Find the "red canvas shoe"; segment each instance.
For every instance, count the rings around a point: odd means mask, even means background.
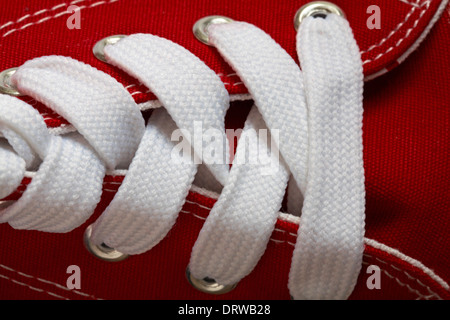
[[[450,201],[449,130],[449,35],[450,11],[447,0],[393,0],[313,2],[303,1],[207,1],[79,0],[62,3],[58,0],[30,1],[20,0],[3,4],[0,19],[0,207],[0,299],[396,299],[449,300],[450,259],[449,216]]]

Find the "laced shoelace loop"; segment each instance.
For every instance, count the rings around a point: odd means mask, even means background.
[[[212,279],[221,285],[232,287],[253,270],[264,252],[275,224],[290,175],[290,197],[296,199],[296,208],[302,210],[300,226],[289,277],[289,289],[295,299],[345,299],[351,293],[361,266],[364,230],[364,176],[362,158],[362,65],[358,49],[347,20],[330,13],[325,19],[305,18],[299,28],[297,43],[302,71],[290,56],[267,34],[251,24],[231,21],[208,27],[209,41],[235,70],[248,89],[255,103],[246,121],[231,170],[226,163],[205,163],[212,179],[217,180],[223,187],[218,200],[206,220],[192,251],[188,273],[195,279]],[[100,199],[103,177],[109,169],[128,167],[127,174],[113,200],[92,227],[91,241],[98,245],[103,244],[127,254],[138,254],[150,250],[162,240],[175,223],[199,167],[192,158],[174,154],[173,132],[179,129],[197,157],[203,159],[202,150],[213,147],[222,150],[222,159],[229,159],[228,142],[221,146],[217,140],[196,144],[192,137],[196,134],[195,121],[202,122],[202,132],[216,128],[226,143],[224,118],[229,105],[229,97],[219,77],[194,55],[171,41],[147,34],[136,34],[124,38],[114,45],[105,47],[105,60],[136,78],[152,90],[164,107],[154,111],[146,126],[138,108],[123,86],[106,74],[71,58],[55,56],[37,58],[26,63],[12,76],[12,83],[22,92],[47,105],[75,126],[77,133],[63,136],[50,136],[40,115],[30,105],[10,97],[0,96],[0,131],[6,140],[0,142],[0,158],[9,166],[0,172],[1,196],[9,194],[17,187],[25,173],[25,168],[40,165],[28,188],[17,202],[0,212],[0,221],[9,223],[15,228],[59,232],[67,232],[81,225],[93,212]],[[267,157],[265,163],[249,164],[246,159],[260,155],[251,151],[252,146]],[[257,133],[269,129],[269,137],[277,148],[271,148]],[[10,106],[17,107],[20,123],[10,117]],[[267,174],[267,164],[278,169]]]

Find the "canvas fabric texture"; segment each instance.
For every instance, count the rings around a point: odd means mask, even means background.
[[[361,51],[366,81],[364,85],[363,146],[366,197],[365,244],[361,273],[350,299],[450,299],[450,237],[448,232],[450,224],[450,150],[450,100],[448,71],[450,67],[450,10],[445,1],[431,0],[407,1],[393,0],[360,1],[341,0],[333,1],[344,10]],[[101,199],[92,217],[83,225],[68,233],[50,233],[13,229],[9,224],[0,224],[0,299],[289,299],[288,276],[298,228],[297,220],[283,214],[279,217],[264,254],[252,273],[245,277],[232,292],[219,296],[211,296],[195,290],[185,279],[185,269],[189,262],[192,249],[205,220],[219,195],[196,188],[191,189],[173,227],[165,238],[149,251],[117,263],[109,263],[95,259],[83,246],[84,229],[99,217],[110,203],[125,176],[108,174],[104,179]],[[266,32],[298,62],[295,45],[296,33],[292,24],[293,15],[306,1],[258,1],[198,1],[191,3],[177,0],[148,2],[139,0],[81,0],[64,3],[60,0],[29,1],[19,0],[4,6],[0,14],[0,70],[19,66],[32,59],[46,55],[64,55],[79,60],[107,73],[123,85],[143,111],[145,119],[151,116],[150,106],[157,99],[149,89],[114,66],[100,62],[92,55],[92,48],[99,39],[116,34],[149,33],[172,40],[197,56],[219,76],[231,97],[248,93],[247,88],[216,50],[197,41],[191,31],[195,21],[207,15],[218,14],[253,24]],[[50,132],[57,134],[74,130],[69,121],[30,97],[21,97],[42,115]],[[226,128],[242,128],[253,101],[233,101],[224,121]],[[69,291],[65,285],[68,265],[79,265],[82,271],[82,289]],[[368,30],[366,23],[368,6],[375,4],[382,9],[382,29]],[[378,265],[381,270],[382,290],[369,290],[366,285],[368,265]],[[71,3],[81,8],[81,30],[66,28],[67,8]],[[18,199],[30,183],[33,177],[25,177],[19,188],[5,199]],[[428,28],[439,12],[440,17],[432,28]]]

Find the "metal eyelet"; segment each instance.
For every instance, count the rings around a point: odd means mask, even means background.
[[[227,293],[233,290],[237,285],[238,284],[228,285],[221,285],[217,283],[214,279],[206,278],[202,279],[198,279],[192,276],[190,272],[189,268],[186,268],[186,277],[188,281],[193,287],[202,292],[212,294],[218,295]]]
[[[325,1],[315,1],[304,5],[297,11],[294,17],[294,26],[297,31],[302,21],[309,16],[325,18],[329,14],[336,14],[345,18],[345,14],[342,9],[333,3]]]
[[[12,68],[5,70],[0,73],[0,93],[7,94],[13,96],[24,96],[11,84],[10,80],[11,76],[16,72],[18,68]]]
[[[85,230],[84,237],[84,242],[85,246],[89,252],[97,258],[105,261],[112,262],[116,262],[121,261],[129,257],[128,255],[109,247],[105,244],[97,245],[93,244],[90,239],[92,234],[92,224]]]
[[[104,48],[109,45],[113,45],[115,44],[125,37],[127,36],[123,35],[114,35],[102,39],[97,42],[94,46],[93,49],[93,53],[97,59],[98,59],[104,62],[107,62],[104,52]]]
[[[230,23],[234,21],[230,18],[223,16],[214,15],[210,16],[207,16],[203,18],[202,18],[195,23],[193,27],[193,32],[196,38],[203,43],[209,45],[209,37],[208,32],[207,30],[209,26],[213,24],[217,24]]]

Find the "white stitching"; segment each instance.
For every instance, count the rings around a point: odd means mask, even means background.
[[[424,295],[417,290],[410,287],[409,285],[402,282],[397,278],[393,276],[385,270],[380,268],[380,270],[384,273],[389,277],[396,280],[399,285],[407,288],[410,292],[415,293],[418,297],[423,299],[428,300],[433,297],[443,300],[440,296],[429,288],[416,278],[415,278],[410,275],[405,271],[396,267],[395,266],[369,254],[364,254],[365,257],[371,258],[386,265],[391,267],[395,270],[400,271],[412,280],[415,280],[418,284],[427,289],[431,293],[428,296]],[[7,270],[15,272],[18,274],[28,278],[34,278],[44,283],[50,284],[62,289],[76,293],[83,296],[90,297],[97,299],[97,298],[91,295],[75,290],[70,290],[59,284],[23,273],[15,270],[0,263],[0,267],[1,267]],[[44,290],[37,288],[31,286],[0,274],[0,277],[12,281],[12,282],[20,285],[25,286],[33,290],[40,292],[45,292],[50,295],[63,299],[69,299]],[[295,246],[292,242],[270,238],[270,240],[278,244],[285,243],[285,241],[288,245]],[[182,213],[192,214],[195,217],[202,220],[206,220],[206,218],[199,216],[194,213],[189,211],[181,210]],[[204,206],[190,200],[189,203],[197,205],[206,209],[211,209],[211,208]],[[282,233],[286,233],[286,231],[275,228],[274,230]],[[297,235],[289,232],[290,235],[295,236]],[[363,262],[363,264],[370,265],[366,262]]]
[[[412,27],[407,30],[405,36],[397,41],[397,43],[389,48],[383,53],[378,54],[375,58],[366,60],[363,62],[363,66],[364,65],[370,62],[377,60],[391,51],[395,48],[399,46],[406,38],[408,38],[411,33],[417,26],[423,16],[428,10],[430,7],[431,0],[427,0],[424,4],[425,4],[425,8],[421,10],[421,12],[419,16],[415,21]],[[397,32],[398,30],[393,33],[392,32],[388,35],[387,39],[388,38]],[[373,49],[372,47],[372,49],[366,51],[361,53],[366,53]],[[415,8],[413,6],[412,12]],[[407,21],[405,20],[402,25]],[[382,45],[380,43],[378,46]]]
[[[200,207],[201,208],[208,209],[206,210],[210,210],[213,208],[205,206],[193,201],[188,200],[184,201],[187,203],[196,205]]]
[[[39,24],[51,19],[56,18],[65,14],[69,14],[69,12],[67,11],[63,11],[59,13],[52,16],[49,16],[39,20],[40,21],[29,23],[19,28],[15,28],[10,30],[1,36],[5,37],[19,30],[22,30],[32,25],[34,25]],[[118,1],[120,0],[109,0],[107,1],[99,1],[94,3],[87,6],[83,5],[79,7],[80,12],[82,9],[96,7],[100,5],[106,4],[110,4]],[[82,1],[76,1],[71,3],[71,4],[80,2]]]
[[[46,12],[53,11],[57,9],[62,7],[67,6],[81,2],[85,1],[87,0],[76,0],[66,4],[68,3],[62,3],[53,7],[49,9],[43,9],[36,12],[32,14],[27,14],[21,17],[14,22],[12,21],[10,21],[0,26],[0,30],[6,27],[14,24],[19,23],[31,17],[34,17]]]
[[[68,298],[64,297],[48,291],[38,288],[32,286],[18,281],[14,279],[8,277],[2,274],[0,274],[0,278],[2,278],[11,281],[11,282],[19,285],[24,286],[34,291],[40,292],[42,293],[44,292],[50,295],[60,299],[69,300]]]
[[[364,256],[374,259],[377,261],[387,265],[388,266],[389,266],[395,270],[399,271],[406,275],[410,280],[414,280],[420,285],[425,288],[434,296],[439,299],[443,300],[438,294],[430,289],[429,286],[427,286],[421,282],[416,278],[412,276],[408,273],[406,271],[394,266],[392,263],[389,263],[371,255],[365,253]]]
[[[398,277],[393,276],[385,270],[380,268],[380,270],[390,278],[395,280],[399,285],[405,287],[411,292],[415,294],[420,298],[422,298],[426,300],[429,300],[430,296],[426,296],[421,293],[417,290],[412,288],[407,284],[404,283],[397,278]],[[362,263],[365,265],[370,265],[369,263],[365,262]]]
[[[413,3],[406,2],[412,5],[412,8],[405,17],[404,21],[399,24],[390,32],[388,36],[384,38],[377,44],[370,47],[366,50],[361,52],[361,54],[367,53],[375,48],[380,46],[396,33],[398,32],[400,28],[404,25],[414,11],[416,7],[427,6],[422,11],[419,17],[415,22],[413,27],[408,30],[405,36],[397,42],[395,46],[388,48],[385,52],[378,55],[373,59],[364,60],[363,65],[376,60],[380,58],[394,49],[394,47],[398,47],[402,41],[408,37],[413,29],[415,28],[423,16],[425,12],[429,9],[431,0],[428,0],[418,6],[419,0],[417,0],[414,7]],[[46,17],[36,22],[30,23],[23,26],[19,28],[12,29],[1,36],[5,37],[16,31],[24,29],[32,25],[39,24],[51,19],[56,18],[69,12],[64,11],[50,17]],[[44,9],[37,12],[32,15],[26,15],[20,18],[15,22],[8,22],[1,26],[0,25],[0,29],[13,24],[24,20],[31,16],[37,15],[47,11],[51,11],[65,4],[61,4],[49,9]],[[120,0],[110,0],[108,1],[99,1],[88,6],[80,6],[80,10],[86,8],[90,8],[98,6],[104,4],[109,4]],[[86,0],[77,0],[68,4],[73,4],[85,1]],[[236,83],[232,85],[234,86],[241,85],[242,83]],[[228,77],[237,75],[234,73],[226,76]]]
[[[393,268],[393,269],[401,272],[406,275],[409,279],[414,280],[420,285],[425,288],[430,292],[432,296],[442,300],[442,299],[438,294],[431,290],[429,286],[427,286],[420,281],[416,278],[412,276],[404,270],[394,266],[393,264],[382,260],[369,254],[364,254],[366,257],[374,259],[379,262]],[[287,243],[287,244],[295,247],[295,243],[289,241],[281,240],[270,238],[269,240],[274,242],[278,244]],[[199,216],[194,213],[190,211],[181,210],[182,213],[192,214],[193,216],[202,220],[206,220],[206,218]],[[287,231],[276,228],[273,230],[280,233],[287,233],[292,236],[297,237],[297,234],[292,233]],[[202,205],[198,203],[192,201],[186,200],[188,203],[196,205],[202,208],[210,210],[211,208]],[[419,295],[423,298],[429,297],[430,296]],[[408,286],[410,288],[406,283],[404,286]],[[415,289],[410,289],[413,290]]]
[[[368,254],[364,254],[364,256],[375,259],[377,261],[383,264],[385,264],[391,267],[395,270],[400,271],[406,275],[409,279],[417,281],[416,282],[420,285],[428,290],[432,295],[442,299],[438,294],[433,291],[427,286],[420,281],[419,279],[415,278],[408,273],[406,271],[394,266],[393,264],[388,264],[387,262]],[[211,210],[212,208],[200,204],[194,201],[186,200],[187,203],[192,204],[204,209]],[[295,246],[295,244],[291,242],[287,241],[270,238],[270,240],[278,244],[285,243],[285,242],[290,245]],[[202,220],[206,220],[206,218],[197,215],[191,211],[181,210],[182,213],[192,214],[193,216]],[[287,233],[292,236],[296,237],[298,235],[275,227],[274,231],[281,233]],[[103,184],[118,184],[122,184],[119,182],[106,182]],[[103,189],[106,191],[112,192],[116,192],[115,190]],[[9,270],[16,271],[12,269],[8,269],[6,266],[0,265]]]
[[[441,299],[439,295],[431,290],[429,287],[425,285],[416,278],[415,278],[408,273],[406,271],[396,267],[392,264],[388,264],[388,263],[376,257],[374,257],[368,254],[363,254],[366,256],[374,259],[381,263],[385,264],[389,266],[398,271],[400,271],[406,275],[409,278],[416,281],[422,286],[428,290],[432,295],[437,297]],[[211,210],[212,208],[205,206],[202,205],[196,202],[188,200],[186,200],[187,203],[196,205],[201,208],[208,209],[206,210]],[[278,244],[284,243],[285,242],[289,244],[290,245],[295,246],[295,244],[291,242],[287,241],[270,238],[270,241],[272,241]],[[286,233],[292,236],[296,237],[298,235],[297,234],[276,228],[274,228],[274,231],[281,233]],[[206,218],[199,216],[194,213],[189,211],[181,210],[181,212],[191,214],[200,219],[205,220],[206,220]]]
[[[419,5],[419,0],[414,1],[416,2],[411,2],[407,0],[399,0],[399,1],[412,6],[418,8],[419,8],[424,4]]]
[[[26,14],[26,15],[20,18],[15,22],[18,23],[28,18],[29,16],[30,18],[30,14]]]
[[[18,274],[25,277],[29,278],[33,278],[33,276],[27,274],[17,271]]]
[[[43,283],[49,284],[61,289],[75,293],[82,296],[90,297],[94,299],[98,299],[95,296],[87,294],[77,290],[71,290],[57,283],[37,277],[23,273],[5,265],[1,264],[0,263],[0,267],[4,269],[9,271],[14,272],[22,276],[29,278],[33,278]]]
[[[382,45],[391,37],[398,32],[411,16],[415,10],[415,8],[426,6],[426,8],[422,10],[420,15],[414,24],[412,28],[408,29],[404,37],[398,40],[396,44],[388,49],[383,53],[378,54],[375,58],[363,61],[363,65],[379,59],[390,52],[396,47],[397,47],[402,43],[404,39],[408,38],[412,30],[416,28],[424,13],[429,9],[431,0],[428,0],[419,5],[419,0],[417,0],[414,6],[411,2],[401,1],[412,5],[412,9],[407,14],[404,20],[400,23],[389,33],[387,37],[383,38],[378,44],[370,46],[369,48],[361,52],[361,54],[367,53],[376,48]],[[46,17],[36,22],[29,23],[19,28],[12,29],[1,36],[5,37],[16,31],[24,29],[32,25],[39,24],[51,19],[56,18],[70,12],[64,11],[52,16]],[[25,20],[31,16],[36,16],[45,12],[54,10],[66,4],[64,3],[49,9],[44,9],[37,12],[32,15],[28,14],[20,18],[15,22],[8,22],[1,26],[0,29]],[[104,4],[109,4],[120,0],[110,0],[108,1],[99,1],[87,6],[80,6],[80,10],[95,7]],[[77,0],[70,3],[68,5],[86,1],[84,0]],[[236,72],[225,76],[228,77],[237,76]],[[243,85],[242,81],[233,84],[233,86]],[[142,93],[143,92],[137,91],[131,95]],[[225,83],[225,85],[230,85],[229,83]]]
[[[396,33],[397,33],[402,26],[408,21],[410,17],[414,12],[416,8],[417,7],[412,7],[408,12],[405,17],[404,20],[399,23],[395,28],[390,31],[390,33],[377,44],[371,45],[368,49],[361,51],[361,54],[364,54],[374,49],[375,48],[379,47],[382,45],[390,38]]]
[[[272,241],[276,243],[283,243],[286,241],[280,240],[278,240],[270,238],[270,241]]]
[[[419,281],[412,276],[410,274],[403,270],[399,268],[394,266],[395,265],[391,265],[392,268],[396,270],[404,273],[409,279],[413,280],[417,280],[419,283]],[[422,284],[422,286],[426,287],[425,286],[425,285]]]
[[[183,210],[180,210],[180,212],[188,214],[191,214],[195,217],[202,220],[206,220],[206,218],[204,217],[199,216],[192,212]]]
[[[395,46],[396,47],[400,45],[402,41],[408,37],[413,29],[416,28],[418,23],[423,16],[425,12],[429,9],[430,1],[432,0],[428,0],[421,4],[420,7],[426,4],[426,9],[422,10],[420,15],[411,28],[407,30],[406,35],[402,39],[398,40]],[[3,37],[7,36],[15,31],[24,29],[32,25],[42,23],[53,18],[55,18],[68,13],[66,12],[61,12],[51,17],[47,17],[43,18],[38,21],[33,23],[29,23],[17,29],[13,29],[4,34]],[[362,53],[366,53],[379,46],[380,46],[395,33],[400,29],[412,13],[413,13],[414,7],[402,24],[397,26],[396,30],[392,34],[392,32],[377,45],[370,48]],[[88,6],[83,6],[79,9],[90,8],[95,7],[103,4],[112,3],[120,0],[111,0],[109,1],[99,1]],[[393,268],[399,271],[401,271],[410,278],[415,280],[421,285],[428,289],[432,293],[438,296],[437,294],[430,290],[430,288],[421,283],[419,280],[412,277],[407,272],[390,265]],[[29,14],[22,17],[15,22],[18,23],[25,20],[31,16],[35,16],[44,12],[49,11],[45,9],[39,11],[32,15]],[[366,60],[363,64],[379,59],[382,56],[393,50],[395,47],[391,47],[384,53],[379,55],[375,58],[371,60]],[[196,217],[201,219],[205,219],[205,218],[198,216],[191,212],[183,211],[182,212],[193,214]],[[33,277],[17,271],[15,271],[19,274],[24,276]],[[243,84],[242,82],[237,82],[232,85],[235,86]],[[0,27],[0,29],[10,24],[11,26],[11,22],[9,22]],[[406,284],[408,289],[416,291],[419,296],[421,294],[415,290],[411,288]],[[54,284],[54,283],[37,278],[38,280]],[[71,2],[74,3],[81,2],[86,0],[79,0]],[[406,286],[402,283],[396,278],[395,278],[401,285]],[[54,285],[59,286],[63,289],[69,290],[57,284]],[[54,10],[59,6],[55,6],[50,10]],[[296,245],[288,241],[286,242],[291,245]],[[143,92],[137,91],[131,95]],[[277,229],[275,231],[286,232],[282,230]],[[207,209],[212,209],[207,207],[206,207],[196,204]],[[89,296],[89,295],[82,293],[78,293],[82,295]],[[231,74],[226,77],[237,75],[235,74]],[[271,240],[279,242],[280,240],[271,239]],[[374,258],[377,260],[383,262],[379,258]],[[108,191],[115,192],[115,190],[106,190]],[[386,272],[385,272],[388,276],[393,277]],[[291,235],[296,236],[295,234],[289,233]],[[412,3],[406,2],[406,3],[413,5]],[[133,86],[132,84],[126,88]],[[12,281],[15,280],[7,278]],[[426,298],[428,296],[421,296]],[[193,202],[189,203],[197,204]],[[401,0],[399,1],[405,2]]]

